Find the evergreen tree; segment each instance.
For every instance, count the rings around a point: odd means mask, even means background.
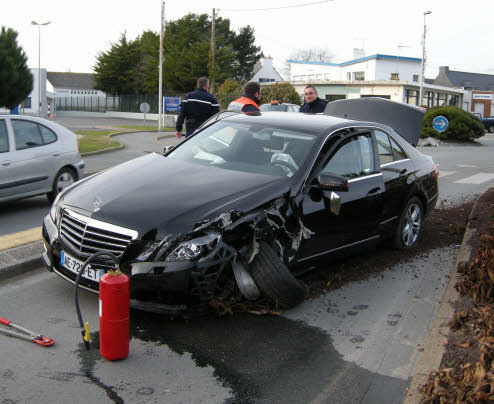
[[[140,37],[133,41],[127,40],[125,31],[121,36],[118,43],[112,43],[109,52],[100,52],[97,57],[97,62],[94,68],[94,73],[95,87],[110,94],[127,94],[136,92],[136,71],[140,56],[140,51],[139,47],[140,41]]]
[[[17,32],[12,29],[2,26],[0,34],[0,107],[5,107],[12,109],[24,100],[32,90],[33,86],[33,77],[27,65],[27,57],[22,49],[17,42]]]
[[[233,39],[233,48],[236,58],[236,72],[235,79],[239,81],[247,81],[251,79],[255,63],[261,58],[260,47],[255,46],[254,29],[248,25],[240,29]]]

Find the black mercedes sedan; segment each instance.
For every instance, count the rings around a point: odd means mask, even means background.
[[[370,98],[363,101],[330,103],[324,115],[294,114],[271,112],[253,114],[220,113],[204,124],[194,135],[163,155],[151,154],[137,158],[77,182],[60,193],[43,223],[44,259],[47,268],[73,284],[83,262],[92,254],[100,251],[111,252],[118,257],[120,269],[130,276],[131,307],[160,312],[183,313],[202,309],[221,292],[227,281],[245,299],[269,298],[282,309],[301,303],[306,294],[305,285],[296,277],[318,260],[341,254],[352,254],[382,241],[401,249],[413,248],[420,238],[424,218],[435,206],[438,196],[438,171],[431,157],[422,154],[412,145],[417,142],[423,113],[404,104]],[[110,265],[107,261],[99,261],[84,270],[79,286],[97,292],[99,278]]]

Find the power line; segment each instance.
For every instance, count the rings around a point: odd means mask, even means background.
[[[281,9],[294,8],[308,6],[318,4],[327,3],[332,1],[334,0],[322,0],[324,1],[320,1],[295,5],[282,6],[276,7],[265,8],[247,9],[221,9],[221,11],[238,12],[242,12],[261,11],[266,11],[277,10]]]

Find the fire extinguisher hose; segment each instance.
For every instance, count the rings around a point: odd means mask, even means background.
[[[89,344],[90,340],[90,334],[89,323],[87,322],[84,323],[81,312],[79,304],[79,295],[78,297],[79,285],[80,279],[87,266],[95,259],[101,257],[108,258],[112,260],[116,268],[118,267],[118,260],[116,256],[109,252],[105,252],[101,251],[93,254],[88,258],[82,266],[78,273],[75,283],[75,303],[76,311],[80,326],[81,330],[81,334],[83,339],[84,344],[87,350],[91,349]]]

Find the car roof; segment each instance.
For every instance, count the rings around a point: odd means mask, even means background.
[[[271,125],[279,128],[298,131],[309,132],[316,134],[325,132],[329,129],[338,126],[362,126],[362,122],[353,121],[341,118],[330,116],[299,113],[287,114],[286,112],[274,111],[259,112],[261,113],[248,114],[240,113],[226,117],[222,120],[229,122],[254,124],[265,125]]]

